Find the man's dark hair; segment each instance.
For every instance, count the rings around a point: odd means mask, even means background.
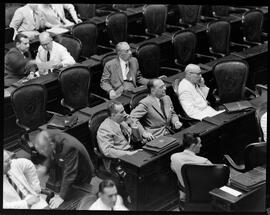
[[[117,112],[115,110],[115,106],[118,105],[122,105],[122,103],[116,101],[112,101],[108,106],[107,110],[110,117],[112,114],[113,113]]]
[[[21,38],[27,38],[27,39],[29,38],[25,35],[20,33],[15,36],[15,41],[14,39],[15,43],[19,42],[17,43],[21,43]]]
[[[154,87],[154,81],[159,80],[156,78],[152,79],[149,79],[149,82],[147,84],[148,93],[150,94],[151,93],[151,89]]]
[[[190,147],[192,144],[196,144],[198,143],[198,139],[200,136],[199,134],[195,133],[184,133],[183,136],[183,146],[185,149]]]
[[[100,182],[99,187],[99,192],[102,193],[103,193],[104,189],[107,187],[112,187],[116,186],[114,181],[113,181],[110,179],[105,179],[107,180],[102,180],[104,181]]]

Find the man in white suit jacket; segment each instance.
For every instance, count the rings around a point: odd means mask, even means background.
[[[39,181],[34,164],[30,160],[23,158],[11,159],[10,154],[4,149],[3,160],[3,208],[16,209],[29,209],[27,208],[36,209],[43,209],[48,205],[46,201],[39,195],[41,190]],[[12,182],[16,184],[17,188],[20,190],[24,197],[22,199],[19,194],[9,180],[8,177],[12,180]]]
[[[224,112],[222,111],[217,111],[212,108],[212,107],[208,105],[208,101],[206,100],[209,90],[209,88],[205,85],[204,80],[201,75],[201,71],[200,67],[194,64],[190,64],[186,66],[185,71],[185,78],[179,83],[178,90],[178,97],[181,104],[184,110],[189,117],[196,119],[201,120],[206,117],[210,117],[218,114],[219,113]]]

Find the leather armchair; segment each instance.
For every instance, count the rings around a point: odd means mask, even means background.
[[[230,171],[227,165],[221,164],[206,165],[190,164],[184,164],[181,169],[181,173],[183,178],[184,186],[185,186],[186,200],[184,204],[184,211],[212,211],[212,207],[210,203],[211,200],[209,192],[210,190],[226,185],[228,182]]]
[[[144,91],[142,92],[140,92],[132,96],[132,97],[130,101],[130,110],[132,110],[138,105],[140,101],[148,95],[148,92]]]
[[[138,60],[140,69],[143,77],[148,78],[157,78],[161,76],[162,75],[170,76],[181,72],[181,70],[175,68],[167,67],[160,67],[160,50],[159,46],[155,43],[150,42],[146,42],[139,46],[136,50],[136,56]]]
[[[74,25],[71,31],[73,36],[77,38],[81,41],[82,45],[81,56],[84,58],[91,58],[91,56],[96,54],[100,55],[114,51],[114,49],[103,46],[97,44],[98,33],[98,29],[96,25],[97,24],[92,23],[88,21],[89,22],[85,22]]]
[[[224,157],[226,163],[231,167],[236,170],[240,172],[245,172],[250,170],[258,166],[261,166],[266,165],[266,147],[267,143],[265,142],[256,142],[258,143],[253,143],[249,144],[245,147],[244,154],[244,164],[242,165],[236,164],[235,162],[229,155],[225,154]]]
[[[35,84],[30,84],[18,88],[11,93],[11,101],[14,112],[16,116],[16,123],[23,131],[21,135],[21,144],[22,148],[31,153],[32,156],[32,151],[35,151],[31,142],[34,138],[35,134],[38,130],[38,127],[46,123],[54,114],[63,116],[59,114],[51,111],[46,111],[47,96],[47,92],[43,85]]]
[[[233,102],[246,99],[249,99],[249,96],[257,97],[256,96],[255,92],[246,87],[246,81],[248,76],[248,72],[249,68],[247,62],[240,60],[224,60],[216,64],[213,68],[213,72],[217,85],[217,89],[213,89],[213,95],[215,99],[215,104],[218,105],[225,103]]]

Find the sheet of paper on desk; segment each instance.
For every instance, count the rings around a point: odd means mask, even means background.
[[[69,31],[69,30],[65,28],[55,27],[53,28],[45,30],[50,33],[56,34],[56,35],[65,33]]]
[[[37,64],[39,72],[40,71],[46,71],[50,69],[52,69],[53,65],[55,65],[55,62],[51,61],[47,61],[49,62],[45,62],[39,63]]]
[[[232,195],[237,197],[241,195],[242,193],[236,190],[226,186],[224,186],[220,188],[219,189]]]

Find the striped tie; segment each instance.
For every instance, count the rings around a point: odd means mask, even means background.
[[[24,195],[15,183],[10,177],[11,176],[7,175],[7,178],[9,182],[13,187],[20,197],[22,200],[24,196]]]

